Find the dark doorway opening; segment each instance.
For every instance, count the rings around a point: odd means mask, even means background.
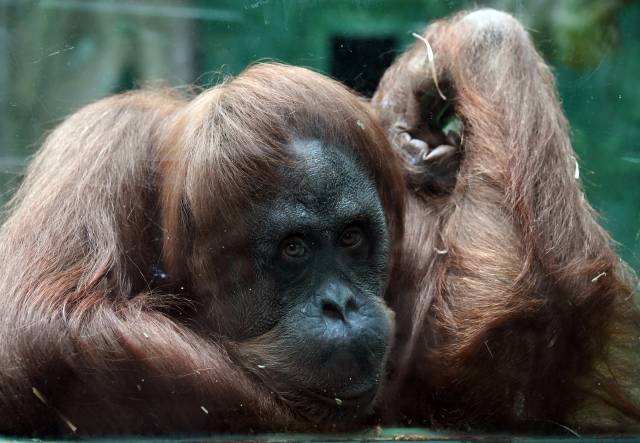
[[[383,73],[392,63],[396,55],[396,39],[389,37],[347,37],[337,36],[332,38],[332,48],[331,75],[356,91],[369,97],[373,94]]]

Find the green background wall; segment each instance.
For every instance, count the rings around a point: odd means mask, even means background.
[[[618,242],[621,254],[636,269],[640,268],[640,86],[640,3],[632,1],[568,0],[513,1],[323,0],[180,1],[158,0],[112,1],[106,0],[0,0],[0,200],[6,200],[16,187],[29,155],[35,151],[46,133],[72,111],[95,99],[140,85],[208,86],[258,60],[277,60],[313,68],[329,74],[339,72],[334,62],[336,39],[354,39],[368,45],[343,48],[341,63],[350,69],[342,80],[357,85],[363,78],[375,82],[382,66],[394,57],[387,46],[376,52],[375,40],[391,42],[398,53],[412,43],[411,31],[419,31],[431,20],[448,15],[471,5],[488,5],[512,12],[529,28],[536,43],[555,70],[564,108],[572,125],[574,146],[580,158],[581,173],[590,201],[603,216],[602,222]]]

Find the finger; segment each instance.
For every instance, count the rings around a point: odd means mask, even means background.
[[[423,157],[424,161],[428,163],[431,162],[438,162],[446,159],[453,156],[457,153],[458,149],[456,147],[449,145],[441,145],[428,152]]]

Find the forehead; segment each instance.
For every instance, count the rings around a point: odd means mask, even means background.
[[[282,185],[279,189],[278,193],[259,205],[262,220],[268,221],[270,225],[285,225],[293,223],[329,224],[355,217],[371,217],[373,213],[378,216],[382,214],[382,209],[375,186],[364,168],[350,150],[328,145],[314,139],[296,139],[288,147],[292,162],[281,170]]]
[[[374,187],[366,172],[352,151],[324,144],[318,140],[298,139],[289,144],[289,148],[293,162],[292,166],[284,169],[282,175],[289,190],[302,201],[312,206],[318,198],[326,203],[348,194],[358,195],[363,193],[357,191],[372,191]]]

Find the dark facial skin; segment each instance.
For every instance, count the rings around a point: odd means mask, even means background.
[[[246,337],[239,346],[244,364],[274,390],[286,398],[295,393],[296,400],[318,404],[318,409],[344,411],[354,414],[364,413],[369,409],[379,389],[390,344],[392,318],[381,297],[385,287],[389,252],[389,241],[383,209],[375,187],[361,166],[349,151],[325,145],[316,140],[296,140],[289,147],[294,163],[283,170],[281,191],[257,204],[253,212],[252,240],[257,278],[253,286],[234,296],[236,312],[245,314],[239,332]]]

